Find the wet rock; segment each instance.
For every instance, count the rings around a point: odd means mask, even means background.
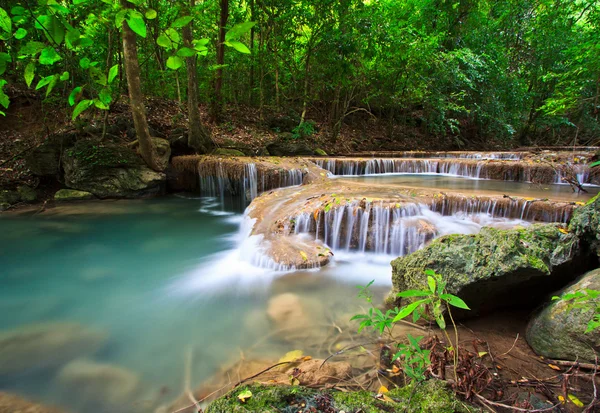
[[[569,225],[569,230],[575,233],[582,241],[585,247],[589,247],[595,254],[600,256],[600,196],[596,196],[585,205],[580,207],[575,210]]]
[[[223,156],[244,156],[246,155],[242,152],[236,149],[217,148],[213,151],[212,155]]]
[[[129,148],[111,144],[101,144],[90,141],[80,141],[72,148],[65,152],[63,160],[66,185],[74,189],[89,192],[100,198],[132,198],[153,196],[163,193],[166,179],[165,174],[156,172],[144,165],[141,159]]]
[[[94,195],[89,192],[70,189],[61,189],[55,193],[54,198],[55,201],[71,201],[86,200],[95,199]]]
[[[17,191],[20,197],[20,200],[26,202],[33,202],[37,200],[37,192],[32,188],[26,185],[22,185],[22,186],[17,187]]]
[[[539,224],[525,228],[506,230],[491,228],[483,228],[480,233],[473,235],[449,235],[434,240],[426,247],[407,256],[398,258],[392,262],[393,272],[393,290],[389,300],[393,300],[397,292],[410,289],[422,289],[427,286],[425,270],[429,269],[434,270],[446,279],[448,292],[462,297],[472,310],[468,315],[476,315],[479,311],[533,301],[571,281],[579,268],[583,272],[588,262],[579,255],[579,242],[576,236],[557,225]]]
[[[600,354],[600,329],[585,333],[588,323],[594,315],[596,307],[600,305],[600,297],[590,300],[582,309],[572,308],[573,301],[559,300],[550,302],[543,310],[533,317],[528,326],[526,337],[529,344],[537,354],[554,359],[587,361],[588,362],[595,362],[595,354]],[[600,269],[596,269],[583,275],[578,281],[556,294],[560,296],[564,293],[573,293],[587,289],[600,290]]]
[[[9,190],[0,190],[0,204],[6,204],[10,206],[10,205],[15,204],[20,201],[20,196],[18,192],[17,191]]]
[[[278,141],[270,144],[266,147],[271,156],[307,156],[314,155],[314,151],[303,141],[294,141],[282,139]]]
[[[268,317],[277,329],[283,330],[300,329],[309,327],[310,323],[310,320],[305,310],[301,299],[298,295],[291,293],[284,293],[274,297],[269,300],[267,312]]]
[[[21,374],[37,369],[61,366],[71,360],[96,351],[104,344],[107,338],[107,334],[78,324],[66,323],[50,323],[29,325],[10,330],[0,331],[0,376],[5,376]]]
[[[59,382],[71,396],[79,400],[82,404],[91,406],[102,405],[109,407],[119,406],[121,410],[127,411],[125,406],[133,402],[140,387],[140,380],[137,374],[118,366],[87,360],[75,360],[64,366],[57,376]]]
[[[71,133],[55,135],[49,136],[41,145],[29,151],[25,159],[26,164],[33,174],[39,176],[48,176],[55,177],[60,174],[60,164],[61,154],[75,143],[76,138],[76,134]]]
[[[0,392],[0,413],[64,413],[64,410],[53,407],[37,404],[13,394]]]

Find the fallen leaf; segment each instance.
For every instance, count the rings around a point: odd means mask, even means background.
[[[245,401],[252,397],[252,392],[248,390],[244,390],[237,395],[238,399],[243,403],[247,402]]]
[[[279,359],[279,363],[287,362],[291,362],[296,360],[302,357],[303,355],[303,351],[301,350],[292,350],[294,351],[287,352],[284,356]]]
[[[488,354],[488,352],[482,351],[480,352],[478,352],[478,356],[481,358]]]
[[[564,234],[568,234],[570,232],[564,228],[559,228],[559,231]]]
[[[300,251],[300,254],[304,261],[307,261],[308,259],[307,255],[304,251]]]
[[[548,364],[548,366],[554,370],[559,371],[561,371],[561,368],[557,366],[552,364]]]
[[[559,401],[564,404],[565,402],[565,398],[561,395],[559,395],[558,398]]]
[[[381,394],[389,392],[389,391],[386,387],[382,385],[377,392]]]
[[[584,408],[584,403],[583,403],[575,396],[571,394],[568,394],[568,397],[570,401],[578,407],[582,408],[583,406]]]

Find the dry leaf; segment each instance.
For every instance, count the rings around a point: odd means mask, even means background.
[[[382,385],[377,392],[381,394],[389,392],[389,391],[386,387]]]
[[[582,408],[583,406],[584,408],[584,403],[583,403],[575,396],[571,394],[568,394],[568,397],[570,401],[578,407]]]
[[[565,402],[565,398],[561,395],[559,395],[558,398],[559,401],[564,404]]]
[[[287,362],[291,362],[296,360],[302,357],[304,355],[303,354],[302,350],[292,350],[294,351],[287,352],[284,356],[279,359],[279,363]]]
[[[488,352],[482,351],[480,352],[478,352],[478,356],[481,358],[488,354]]]
[[[307,254],[303,251],[301,251],[299,252],[303,260],[306,261],[308,260]]]
[[[557,366],[552,364],[548,364],[548,366],[554,370],[559,371],[561,371],[561,368]]]
[[[559,228],[559,231],[564,234],[568,234],[570,232],[564,228]]]

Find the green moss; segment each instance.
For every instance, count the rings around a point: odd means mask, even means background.
[[[321,156],[328,156],[328,154],[323,150],[319,148],[318,148],[314,150],[315,154]]]
[[[129,148],[112,144],[106,144],[90,141],[78,141],[72,148],[66,151],[67,155],[76,159],[78,163],[83,167],[96,167],[100,168],[113,167],[131,167],[142,164],[141,158],[137,156],[135,152]]]
[[[360,411],[366,413],[379,413],[387,411],[396,412],[394,403],[387,402],[375,399],[373,393],[366,391],[357,391],[355,392],[336,392],[332,394],[337,408],[344,411],[349,412]]]
[[[235,389],[226,395],[216,400],[208,406],[205,413],[238,413],[255,412],[274,413],[279,412],[290,404],[290,402],[297,399],[299,400],[316,395],[317,391],[298,386],[275,386],[253,385],[245,385]],[[253,395],[243,403],[238,397],[238,395],[249,390]]]
[[[438,380],[430,380],[420,383],[412,383],[405,387],[392,390],[387,395],[397,402],[396,411],[410,413],[441,413],[470,412],[471,408],[467,405],[459,401],[448,387],[445,382]],[[472,411],[477,411],[473,408]]]

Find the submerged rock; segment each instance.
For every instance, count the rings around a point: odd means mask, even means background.
[[[0,376],[14,375],[27,373],[33,370],[43,368],[58,367],[75,358],[94,353],[103,345],[107,338],[106,333],[75,323],[68,323],[50,323],[29,325],[10,330],[0,331]]]
[[[120,410],[127,411],[126,405],[131,404],[134,400],[140,387],[140,380],[137,374],[118,366],[100,363],[90,360],[75,360],[64,366],[57,376],[59,382],[70,395],[84,405],[94,406],[101,405],[108,407],[120,406]]]
[[[585,333],[588,323],[594,315],[596,307],[600,305],[600,297],[588,301],[583,308],[573,308],[573,301],[557,300],[547,305],[543,310],[533,317],[528,326],[526,337],[529,344],[537,354],[554,359],[587,361],[594,363],[596,354],[600,354],[600,329]],[[556,295],[560,296],[564,293],[573,293],[587,289],[600,290],[600,269],[596,269],[584,275],[576,282]]]
[[[32,402],[13,394],[0,392],[0,413],[64,413],[64,410]]]
[[[65,174],[65,184],[71,188],[89,192],[100,198],[132,198],[158,195],[163,192],[166,178],[165,174],[153,171],[142,163],[141,159],[129,148],[111,144],[102,144],[86,141],[80,141],[72,148],[66,151],[63,158],[63,163]]]
[[[477,411],[456,398],[443,382],[435,380],[430,380],[421,384],[408,386],[404,388],[392,390],[385,394],[394,401],[390,402],[375,397],[373,393],[366,391],[347,392],[325,391],[320,391],[300,386],[272,386],[256,385],[240,386],[208,406],[205,413],[235,413],[258,412],[264,413],[310,411],[335,412],[396,413],[404,412],[413,413],[447,413]],[[242,402],[239,396],[252,394]]]
[[[578,268],[585,268],[586,262],[579,254],[579,240],[575,235],[566,231],[558,225],[538,224],[526,228],[507,230],[491,228],[483,228],[480,233],[473,235],[449,235],[434,240],[423,249],[392,261],[393,273],[393,292],[389,299],[393,300],[397,292],[410,289],[422,289],[427,286],[427,277],[423,272],[429,268],[442,275],[447,282],[447,292],[462,297],[473,311],[468,314],[474,315],[480,310],[486,310],[513,304],[522,304],[527,301],[532,302],[573,279]]]
[[[55,193],[54,198],[55,201],[68,201],[89,200],[95,198],[93,194],[89,192],[70,189],[61,189]]]

